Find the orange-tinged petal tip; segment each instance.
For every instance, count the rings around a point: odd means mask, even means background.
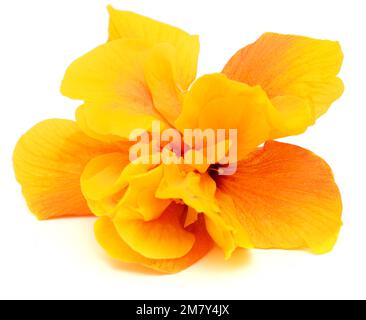
[[[14,151],[13,160],[16,177],[22,187],[23,193],[32,212],[41,220],[63,216],[82,216],[92,214],[81,191],[80,177],[85,166],[93,157],[102,153],[115,150],[114,146],[103,143],[86,136],[73,121],[56,119],[52,119],[41,122],[28,131],[18,142]]]

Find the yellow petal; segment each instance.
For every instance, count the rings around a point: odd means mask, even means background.
[[[316,253],[324,253],[332,249],[336,241],[341,225],[342,201],[330,168],[323,160],[310,152],[296,146],[275,142],[270,142],[246,160],[239,162],[237,174],[229,177],[219,176],[217,180],[218,188],[226,197],[217,197],[217,201],[221,209],[223,217],[230,218],[235,229],[250,240],[249,247],[268,249],[309,249]],[[247,247],[244,241],[240,246]],[[233,205],[227,199],[231,198]]]
[[[184,129],[199,128],[203,130],[208,129],[237,129],[238,133],[237,147],[239,160],[243,158],[259,145],[268,140],[272,129],[268,119],[268,114],[275,111],[273,107],[263,90],[259,87],[251,87],[242,83],[230,80],[225,76],[221,74],[211,74],[203,77],[197,80],[188,94],[185,99],[182,112],[176,122],[176,126],[183,132]]]
[[[63,94],[74,99],[90,101],[97,101],[132,100],[133,96],[136,99],[135,104],[139,103],[147,106],[151,104],[151,100],[147,93],[143,84],[143,67],[140,62],[144,60],[149,46],[142,41],[134,40],[120,40],[102,45],[91,51],[78,59],[72,63],[66,72],[61,89]]]
[[[324,114],[333,102],[343,94],[343,83],[337,76],[342,65],[343,55],[339,43],[331,41],[313,39],[305,37],[270,33],[266,33],[255,42],[237,52],[222,71],[230,78],[252,86],[259,85],[265,90],[271,99],[276,99],[276,106],[280,109],[288,110],[288,100],[296,98],[303,100],[303,104],[296,102],[292,108],[297,109],[293,114],[296,117],[303,112],[304,116],[302,121],[294,120],[299,125],[293,128],[293,132],[285,131],[282,136],[299,133],[314,123],[315,119]],[[309,104],[312,117],[306,112]],[[286,106],[281,106],[282,101]],[[284,117],[292,115],[285,114]]]
[[[163,212],[167,209],[171,202],[170,199],[164,200],[154,197],[163,176],[163,166],[159,166],[145,173],[137,175],[130,180],[128,190],[119,205],[123,207],[126,207],[139,213],[145,221],[150,221],[159,218]]]
[[[110,40],[123,39],[140,39],[152,46],[161,43],[166,43],[171,45],[176,49],[177,55],[177,78],[181,84],[184,91],[188,88],[196,76],[199,51],[199,40],[198,36],[192,36],[180,29],[131,12],[116,10],[109,5],[110,21],[110,29],[109,27]]]
[[[229,259],[231,257],[237,246],[231,230],[228,230],[223,228],[214,221],[207,216],[205,216],[206,227],[209,234],[218,247],[219,247],[224,251],[225,259]]]
[[[206,174],[202,175],[192,171],[187,173],[181,166],[172,164],[170,165],[163,165],[164,171],[162,180],[156,194],[157,197],[163,199],[183,199],[187,205],[193,208],[198,212],[201,213],[205,211],[218,212],[218,209],[214,202],[214,197],[216,189],[215,182]]]
[[[216,185],[214,181],[207,173],[202,174],[192,171],[186,171],[186,166],[175,165],[164,165],[164,171],[163,178],[156,193],[156,197],[160,199],[175,199],[182,200],[187,205],[195,210],[199,213],[204,213],[224,229],[226,227],[220,215],[220,211],[216,203],[215,199]]]
[[[247,231],[236,218],[237,210],[234,202],[230,196],[225,194],[219,188],[216,193],[216,200],[218,204],[220,209],[220,213],[223,220],[227,225],[231,227],[230,229],[224,229],[214,221],[206,217],[206,223],[207,229],[211,237],[215,242],[224,252],[226,260],[230,258],[235,250],[239,247],[248,249],[253,247],[251,240]]]
[[[158,219],[152,221],[146,222],[140,219],[133,219],[135,220],[125,219],[124,213],[119,213],[113,220],[116,228],[122,239],[135,251],[147,258],[154,259],[171,259],[180,258],[186,255],[193,247],[195,240],[194,235],[184,229],[183,226],[186,210],[185,206],[172,203]]]
[[[121,139],[120,137],[112,135],[113,134],[100,134],[94,131],[93,131],[92,127],[96,127],[98,130],[99,126],[94,119],[96,118],[91,117],[92,113],[90,115],[88,109],[90,104],[83,104],[76,110],[75,115],[76,121],[79,127],[84,133],[93,138],[97,140],[103,141],[107,143],[114,143],[120,141]],[[103,126],[101,129],[102,132],[106,132],[109,130],[103,129]],[[87,122],[90,120],[91,124]]]
[[[56,218],[62,216],[81,216],[91,214],[85,199],[82,194],[80,184],[80,176],[86,164],[93,158],[101,154],[121,150],[119,146],[114,146],[99,142],[83,134],[73,121],[52,119],[40,123],[34,127],[20,139],[14,152],[14,168],[17,179],[22,186],[23,192],[31,211],[40,219]]]
[[[116,136],[128,139],[132,130],[139,128],[150,130],[152,121],[157,120],[164,122],[158,112],[154,107],[150,92],[145,81],[144,64],[149,52],[149,46],[138,40],[117,40],[101,46],[97,48],[75,61],[67,70],[62,85],[62,93],[74,99],[87,101],[78,115],[78,121],[82,122],[81,128],[87,127],[96,134],[104,136]]]
[[[269,113],[269,118],[272,128],[270,135],[272,139],[275,139],[287,136],[296,135],[300,134],[306,131],[307,128],[315,123],[315,119],[313,113],[310,102],[302,98],[294,96],[277,96],[271,100],[274,107]]]
[[[88,163],[81,177],[81,184],[84,195],[89,199],[94,200],[100,200],[119,191],[124,187],[128,186],[119,180],[122,171],[129,162],[128,153],[109,153],[95,158]]]
[[[128,143],[124,143],[126,149],[123,153],[119,152],[104,154],[91,160],[86,166],[81,176],[81,187],[84,195],[88,202],[90,208],[95,215],[100,216],[108,215],[113,216],[118,209],[118,206],[122,204],[124,198],[129,194],[128,187],[134,178],[145,174],[151,169],[151,165],[139,164],[129,161]]]
[[[95,229],[96,238],[100,244],[107,252],[111,257],[127,263],[140,264],[148,268],[164,273],[177,273],[187,268],[199,260],[211,250],[212,246],[212,242],[206,231],[203,219],[199,219],[196,223],[190,226],[188,230],[195,236],[195,242],[190,252],[183,257],[176,259],[161,259],[159,260],[149,259],[145,257],[133,250],[122,239],[119,235],[111,219],[106,217],[102,217],[96,222]]]
[[[150,53],[146,60],[144,67],[145,73],[145,79],[151,93],[154,105],[154,106],[158,111],[170,124],[174,124],[174,123],[181,111],[184,89],[184,85],[178,77],[180,67],[177,63],[177,52],[176,48],[169,44],[163,43],[152,48]]]

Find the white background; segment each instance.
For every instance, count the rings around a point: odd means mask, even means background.
[[[0,298],[69,298],[136,299],[297,299],[366,298],[366,156],[365,152],[366,92],[366,49],[365,0],[324,1],[204,0],[133,0],[129,1],[75,0],[44,1],[38,0],[7,0],[0,3],[0,206]],[[226,62],[237,49],[254,41],[264,32],[269,31],[304,35],[340,41],[346,56],[341,76],[346,84],[345,94],[317,124],[304,135],[285,140],[314,151],[327,160],[334,171],[344,199],[344,224],[339,241],[333,252],[324,256],[314,256],[304,252],[254,251],[237,254],[230,262],[225,262],[220,252],[215,251],[191,268],[177,275],[161,276],[138,272],[134,268],[124,267],[110,260],[96,242],[93,233],[93,219],[76,219],[39,222],[29,213],[14,177],[11,160],[13,149],[18,138],[27,130],[41,120],[58,117],[72,119],[77,103],[61,96],[59,88],[64,72],[70,62],[106,40],[108,17],[105,7],[109,2],[118,8],[132,10],[169,23],[201,36],[200,74],[220,71]]]

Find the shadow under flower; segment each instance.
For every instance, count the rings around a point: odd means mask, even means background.
[[[249,250],[240,249],[240,248],[235,251],[232,256],[229,260],[225,260],[223,253],[219,248],[215,248],[203,259],[200,261],[199,266],[200,268],[205,270],[205,272],[216,273],[222,273],[224,272],[240,270],[246,267],[250,264],[252,256]]]
[[[107,262],[114,270],[124,272],[130,273],[134,273],[135,275],[148,276],[161,276],[170,275],[168,274],[162,273],[149,268],[145,267],[142,265],[131,263],[126,263],[107,257],[105,259]]]
[[[205,257],[201,260],[195,265],[191,267],[198,267],[199,270],[215,274],[216,273],[223,273],[232,271],[239,270],[246,267],[251,261],[251,255],[249,250],[237,249],[229,260],[225,260],[222,251],[219,249],[215,248]],[[175,274],[167,274],[156,271],[143,266],[144,265],[126,263],[107,257],[103,258],[114,270],[123,272],[132,273],[136,275],[145,276],[171,276]],[[189,272],[189,268],[182,271],[182,273]]]

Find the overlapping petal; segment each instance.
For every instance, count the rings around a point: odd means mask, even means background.
[[[109,6],[110,19],[109,36],[109,40],[126,39],[140,39],[152,46],[162,43],[166,43],[172,45],[176,50],[176,61],[177,69],[176,74],[182,89],[186,91],[196,77],[197,68],[200,45],[199,44],[199,37],[194,35],[190,35],[186,32],[180,29],[134,13],[126,11],[117,10]]]
[[[151,269],[164,273],[177,273],[187,268],[195,263],[207,254],[211,249],[213,245],[212,241],[207,232],[202,217],[196,222],[186,229],[195,237],[195,241],[190,251],[185,256],[175,259],[151,259],[147,258],[133,250],[127,244],[119,235],[111,219],[107,217],[103,217],[98,220],[95,226],[95,232],[97,239],[100,244],[108,253],[111,257],[127,263],[141,264]]]
[[[173,125],[180,113],[182,108],[183,95],[185,92],[189,84],[184,85],[179,76],[180,67],[177,63],[177,49],[171,45],[163,43],[155,46],[151,51],[145,62],[144,70],[145,80],[148,87],[151,93],[153,104],[156,109],[166,120],[169,124]]]
[[[132,219],[129,211],[126,215],[122,207],[118,214],[114,217],[113,221],[117,231],[122,239],[135,251],[148,258],[155,259],[171,259],[180,258],[187,254],[192,248],[195,241],[194,235],[184,229],[184,224],[186,213],[186,206],[179,204],[172,203],[157,219],[149,221],[145,221],[141,219]]]
[[[160,184],[156,192],[156,197],[160,199],[178,199],[183,201],[187,205],[200,213],[204,213],[209,216],[218,223],[222,222],[220,216],[218,207],[215,200],[216,184],[207,173],[205,174],[201,174],[194,171],[187,170],[186,166],[172,164],[162,166],[164,170]]]
[[[125,171],[129,163],[128,153],[115,152],[101,155],[92,159],[92,160],[87,163],[80,178],[81,189],[86,200],[93,213],[98,216],[113,215],[116,207],[128,187],[128,181],[129,175],[125,174]]]
[[[145,220],[152,220],[159,217],[169,204],[168,201],[156,199],[154,195],[161,178],[158,169],[154,165],[141,163],[136,161],[130,162],[128,152],[122,153],[115,152],[101,155],[92,159],[85,167],[81,176],[81,189],[93,213],[98,216],[115,216],[119,210],[127,209],[133,212],[133,217],[138,217]]]
[[[40,219],[46,219],[64,216],[82,216],[91,214],[80,188],[80,177],[85,166],[92,158],[104,153],[117,151],[126,152],[127,148],[123,143],[112,145],[100,142],[89,137],[82,132],[73,121],[52,119],[40,123],[27,132],[20,140],[15,148],[13,160],[15,173],[31,211]]]
[[[134,211],[140,215],[140,219],[144,221],[151,221],[160,218],[160,217],[170,205],[172,201],[171,199],[160,199],[155,196],[163,175],[163,166],[159,166],[144,173],[135,176],[130,179],[128,189],[126,193],[119,204],[123,211],[123,207]]]
[[[182,112],[176,122],[176,127],[183,132],[186,129],[211,129],[215,130],[220,129],[237,129],[238,137],[237,146],[238,158],[242,159],[259,145],[269,139],[271,129],[271,125],[268,114],[275,111],[266,94],[260,87],[251,87],[245,84],[235,81],[230,80],[225,76],[221,74],[211,74],[203,77],[197,80],[185,98]]]
[[[64,78],[61,90],[63,94],[74,99],[83,100],[85,103],[77,113],[77,118],[81,128],[86,132],[100,139],[109,141],[121,138],[127,139],[132,131],[138,128],[150,130],[152,121],[157,120],[168,126],[174,122],[181,110],[182,96],[196,76],[199,47],[198,38],[178,29],[129,12],[115,10],[110,7],[110,42],[97,48],[75,61],[68,69]]]
[[[142,41],[121,39],[102,45],[74,62],[68,69],[65,75],[61,89],[63,94],[72,98],[85,101],[82,112],[78,115],[83,124],[97,134],[104,136],[115,136],[127,139],[132,131],[138,128],[150,130],[152,121],[156,120],[165,121],[154,107],[151,95],[146,83],[144,73],[144,63],[148,55],[149,47]]]
[[[314,124],[315,120],[326,112],[332,103],[343,94],[343,83],[337,76],[342,65],[343,55],[339,43],[331,41],[313,39],[305,37],[270,33],[266,33],[254,43],[238,51],[224,68],[223,73],[230,78],[253,86],[260,85],[266,92],[278,109],[283,112],[283,118],[287,125],[279,125],[271,138],[275,138],[302,133],[310,125]]]
[[[180,200],[190,208],[185,223],[186,225],[192,223],[197,217],[196,213],[203,213],[205,219],[207,230],[211,237],[217,245],[223,249],[227,258],[229,258],[235,249],[240,245],[249,247],[250,243],[248,239],[244,233],[237,234],[236,225],[231,223],[231,219],[226,215],[222,215],[216,196],[217,191],[215,181],[210,177],[208,173],[202,174],[194,171],[184,170],[188,167],[176,165],[164,165],[164,174],[159,187],[156,193],[156,197],[163,199],[176,199]]]

